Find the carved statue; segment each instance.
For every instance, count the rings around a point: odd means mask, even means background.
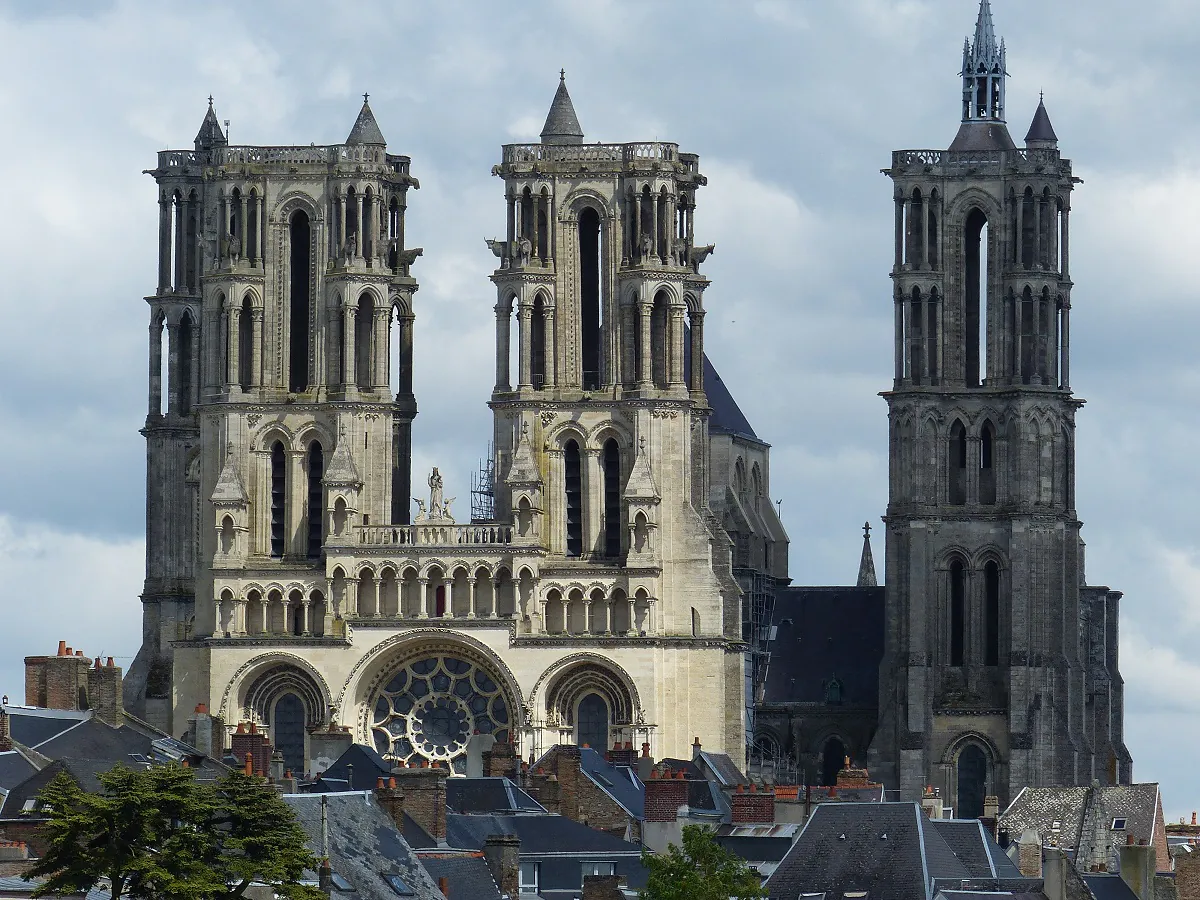
[[[715,245],[707,245],[702,247],[694,247],[689,249],[688,254],[688,261],[694,271],[698,273],[698,268],[709,256],[715,252]]]
[[[449,519],[453,518],[451,511],[451,505],[455,500],[457,498],[451,497],[444,500],[442,504],[442,514],[444,518]]]
[[[514,241],[518,265],[523,267],[529,265],[532,253],[532,243],[528,238],[522,237]]]
[[[430,489],[429,513],[433,518],[443,514],[443,480],[439,472],[437,467],[434,467],[427,483]]]
[[[413,499],[417,506],[418,511],[417,516],[418,521],[426,517],[426,508],[425,501],[415,496]]]
[[[229,240],[229,254],[234,263],[240,261],[242,250],[242,243],[239,235],[233,233]]]
[[[497,258],[504,259],[507,255],[508,248],[507,242],[496,239],[485,239],[486,244],[491,251]]]
[[[644,234],[641,238],[640,243],[641,259],[644,261],[649,260],[653,253],[654,245],[654,240],[652,236],[648,234]]]
[[[344,243],[342,256],[348,264],[357,254],[357,234],[352,232],[347,237]]]

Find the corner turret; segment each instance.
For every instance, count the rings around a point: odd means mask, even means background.
[[[348,145],[373,145],[386,146],[386,141],[378,125],[368,102],[369,94],[363,93],[364,102],[357,118],[345,142]]]
[[[583,140],[583,132],[565,83],[565,70],[560,70],[560,82],[540,136],[543,144],[581,144]]]
[[[196,153],[209,151],[216,147],[222,147],[227,145],[227,139],[222,129],[213,107],[213,98],[210,94],[208,101],[208,108],[194,142]]]
[[[1058,149],[1058,140],[1045,106],[1044,97],[1041,98],[1025,140],[1027,149]]]

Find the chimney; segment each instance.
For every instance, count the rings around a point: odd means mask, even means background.
[[[449,879],[445,875],[438,878],[438,888],[443,897],[448,898],[450,897]]]
[[[614,875],[588,875],[583,877],[583,885],[581,900],[624,900],[625,895],[620,886],[622,876]]]
[[[1139,900],[1153,900],[1154,891],[1153,887],[1156,870],[1156,852],[1154,846],[1147,844],[1128,844],[1119,846],[1120,876]]]
[[[654,765],[654,761],[650,754],[650,744],[643,742],[641,750],[641,755],[636,761],[638,778],[644,783],[648,781],[652,776]]]
[[[90,662],[81,652],[77,655],[64,641],[60,641],[56,656],[25,657],[26,683],[26,705],[59,710],[84,710],[89,708],[88,689]]]
[[[446,839],[446,785],[448,770],[441,767],[417,768],[397,768],[393,773],[397,786],[402,793],[404,811],[439,843]]]
[[[688,781],[683,778],[681,771],[676,778],[669,769],[660,771],[655,770],[645,784],[644,822],[673,822],[677,820],[679,808],[688,805]]]
[[[86,678],[88,702],[98,718],[117,729],[124,724],[122,689],[122,671],[120,667],[115,666],[113,659],[109,657],[106,665],[101,665],[101,661],[98,657],[93,668],[88,669]],[[211,722],[208,726],[211,734]]]
[[[259,733],[254,723],[240,723],[231,740],[231,753],[242,764],[249,758],[253,760],[253,766],[250,773],[259,775],[264,778],[268,778],[272,751],[269,740],[265,734]]]
[[[775,796],[773,791],[766,789],[759,791],[755,784],[751,784],[748,791],[745,786],[739,784],[731,797],[732,815],[732,824],[770,824],[775,822]]]
[[[1200,896],[1200,852],[1184,852],[1174,857],[1174,878],[1178,900],[1198,900]]]
[[[692,748],[692,757],[693,761],[698,759],[702,750],[701,742],[699,736],[695,736]]]
[[[206,704],[201,703],[196,706],[193,715],[189,720],[190,729],[192,737],[192,745],[204,756],[214,758],[212,717],[208,713]]]
[[[1068,870],[1072,865],[1061,848],[1053,847],[1047,847],[1045,851],[1043,868],[1044,878],[1043,892],[1048,900],[1068,900]]]
[[[557,748],[555,756],[555,772],[558,778],[560,802],[560,814],[576,822],[580,822],[579,784],[581,777],[581,758],[580,747],[573,745],[562,745]]]
[[[944,812],[943,802],[938,794],[931,786],[927,786],[924,794],[921,800],[921,808],[930,819],[939,819],[943,818]]]
[[[19,841],[0,841],[0,862],[14,862],[25,861],[30,858],[28,848],[25,842]]]
[[[490,750],[482,752],[483,773],[485,777],[508,777],[515,782],[517,778],[517,772],[518,758],[515,744],[510,742],[498,742]]]
[[[632,742],[628,741],[622,743],[618,740],[608,754],[609,762],[616,766],[620,766],[631,767],[637,765],[637,752],[633,747]]]
[[[332,870],[328,858],[323,858],[320,863],[318,871],[318,889],[327,896],[331,896],[333,887],[332,878]]]
[[[515,834],[497,834],[486,837],[483,853],[488,867],[497,886],[502,894],[514,899],[519,896],[519,866],[520,840]]]
[[[403,831],[404,821],[404,795],[397,787],[395,776],[388,779],[378,777],[374,795],[379,805],[389,816],[395,824],[398,830]]]
[[[1041,878],[1043,874],[1042,861],[1042,840],[1039,833],[1034,828],[1027,828],[1022,833],[1018,841],[1017,864],[1022,876],[1032,878]]]
[[[11,739],[10,722],[7,712],[0,706],[0,752],[7,752],[13,750],[13,744]]]

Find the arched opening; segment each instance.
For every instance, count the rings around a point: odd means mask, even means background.
[[[368,186],[364,191],[360,210],[361,230],[360,250],[363,258],[369,260],[374,257],[373,246],[373,236],[375,229],[372,228],[371,215],[374,207],[372,189]]]
[[[186,261],[185,280],[189,292],[195,293],[198,289],[198,261],[197,257],[199,248],[197,211],[199,207],[199,199],[196,192],[192,191],[189,196],[187,204],[186,242],[184,256]]]
[[[1051,384],[1051,367],[1054,354],[1051,350],[1052,345],[1056,345],[1055,336],[1052,330],[1052,305],[1049,287],[1044,287],[1039,301],[1038,320],[1037,361],[1035,371],[1041,384]]]
[[[220,531],[220,548],[222,554],[229,554],[234,550],[235,544],[235,529],[233,521],[230,516],[226,516],[222,519]]]
[[[532,243],[535,237],[534,208],[533,196],[530,188],[526,186],[521,193],[520,204],[520,237]]]
[[[923,326],[925,318],[922,314],[922,301],[920,289],[914,286],[911,293],[910,306],[910,312],[908,318],[910,324],[909,343],[910,379],[914,385],[921,385],[924,375],[924,345]]]
[[[956,818],[963,819],[979,818],[983,815],[987,778],[987,756],[978,745],[972,743],[963,748],[957,760],[957,807],[955,811]]]
[[[948,468],[949,480],[948,501],[950,505],[965,505],[966,501],[967,471],[967,458],[968,454],[966,429],[961,420],[956,420],[951,428],[948,449]]]
[[[608,705],[598,693],[589,693],[580,700],[577,713],[576,742],[578,746],[588,746],[601,752],[607,749],[610,725],[610,718]]]
[[[359,389],[368,390],[373,388],[374,336],[375,305],[373,296],[365,291],[359,298],[357,314],[355,320],[355,382]]]
[[[288,606],[291,616],[291,633],[295,636],[304,636],[307,632],[307,606],[302,593],[298,590],[294,590],[289,595]]]
[[[1020,374],[1022,383],[1031,383],[1035,369],[1035,322],[1036,312],[1034,299],[1031,288],[1027,285],[1022,292],[1020,304]]]
[[[601,247],[600,218],[596,210],[589,207],[581,211],[578,221],[578,230],[580,261],[580,325],[583,386],[585,390],[595,390],[601,386]]]
[[[245,254],[250,260],[252,265],[256,265],[261,257],[259,233],[260,231],[258,205],[258,196],[256,188],[251,188],[249,195],[249,202],[246,227]]]
[[[651,337],[650,354],[652,381],[657,388],[664,390],[668,387],[669,367],[669,351],[668,326],[670,315],[670,297],[665,291],[659,291],[655,295],[651,311]]]
[[[564,446],[564,465],[566,520],[566,556],[577,557],[582,556],[583,544],[582,472],[580,447],[573,438]]]
[[[544,296],[540,292],[534,299],[531,322],[531,376],[532,384],[535,389],[541,389],[545,386],[546,364],[546,316]]]
[[[966,567],[961,559],[956,558],[951,562],[949,571],[950,589],[950,623],[949,646],[950,652],[950,666],[961,666],[965,664],[966,635]]]
[[[303,701],[294,693],[285,693],[279,697],[274,706],[272,728],[274,745],[283,757],[286,767],[298,776],[305,772],[305,731],[306,719]]]
[[[908,207],[907,240],[907,263],[911,269],[918,270],[922,268],[924,259],[925,241],[924,207],[923,196],[920,188],[914,188]]]
[[[310,307],[310,277],[311,233],[308,215],[300,209],[292,215],[289,226],[290,251],[289,262],[289,282],[290,292],[289,315],[289,390],[294,392],[305,391],[309,385]]]
[[[1024,269],[1032,269],[1034,265],[1037,226],[1036,215],[1036,206],[1033,192],[1031,187],[1026,187],[1021,202],[1021,218],[1020,241],[1021,250],[1020,263]]]
[[[938,359],[939,299],[939,294],[936,288],[932,288],[926,306],[926,321],[925,344],[926,350],[925,359],[928,376],[928,383],[934,385],[938,383],[939,371]]]
[[[701,633],[701,621],[699,612],[695,607],[691,607],[691,632],[693,637],[699,637]]]
[[[152,392],[157,388],[156,402],[154,406],[161,417],[169,414],[169,401],[172,375],[169,364],[169,330],[165,325],[165,318],[160,315],[155,324],[155,332],[152,338],[152,352],[156,351],[157,373],[157,385],[152,385]]]
[[[980,386],[986,378],[987,365],[988,277],[988,222],[984,212],[974,207],[967,217],[964,236],[965,251],[964,358],[964,378],[967,386]]]
[[[242,391],[249,391],[253,385],[252,371],[253,349],[252,304],[248,293],[243,299],[240,313],[238,329],[238,369],[238,381]]]
[[[616,440],[610,439],[604,443],[603,451],[604,497],[604,553],[606,557],[615,558],[620,556],[622,531],[620,474],[620,453]]]
[[[270,552],[272,557],[283,557],[285,550],[286,508],[286,456],[282,443],[276,440],[271,449],[270,464]]]
[[[939,197],[938,192],[935,188],[930,193],[928,200],[928,206],[927,215],[928,223],[926,239],[926,252],[930,270],[937,270],[939,263],[938,240],[938,203]]]
[[[979,500],[981,504],[992,505],[996,503],[995,436],[995,431],[990,421],[986,421],[981,429],[980,438],[980,459]]]
[[[544,266],[547,262],[549,257],[549,230],[548,226],[549,204],[549,192],[544,186],[538,197],[536,255]]]
[[[991,666],[999,665],[1000,657],[1000,572],[998,564],[994,561],[989,561],[984,568],[984,584],[985,664]]]
[[[185,310],[181,319],[178,331],[177,371],[174,381],[176,392],[176,404],[180,415],[186,415],[191,411],[192,395],[192,375],[195,331],[190,310]]]
[[[836,786],[838,772],[843,768],[846,756],[845,744],[838,737],[830,737],[823,745],[821,767],[821,785],[826,786]]]
[[[324,500],[323,483],[324,465],[323,448],[319,442],[314,441],[309,448],[307,471],[308,483],[308,516],[307,557],[312,558],[320,558],[324,537]]]

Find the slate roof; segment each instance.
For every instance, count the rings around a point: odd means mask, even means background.
[[[446,805],[452,812],[466,814],[481,814],[516,811],[537,812],[547,812],[541,805],[506,777],[482,777],[478,778],[450,778],[446,784]]]
[[[0,791],[8,791],[25,780],[37,771],[36,767],[18,751],[14,750],[0,753]]]
[[[91,711],[64,711],[6,705],[3,710],[9,715],[10,734],[13,741],[34,750],[42,743],[85,720],[92,717]]]
[[[602,754],[593,748],[580,748],[580,759],[581,769],[588,778],[607,794],[631,816],[640,820],[644,818],[645,789],[632,767],[616,766],[606,760]]]
[[[769,644],[770,658],[763,702],[767,704],[792,702],[825,703],[826,684],[835,676],[842,686],[841,706],[877,707],[878,701],[878,672],[883,653],[884,623],[884,587],[792,587],[777,590],[772,625],[776,626],[775,639]]]
[[[418,858],[436,884],[441,877],[447,878],[449,883],[449,900],[501,900],[502,895],[482,854],[447,851],[427,851],[418,851]]]
[[[1057,142],[1058,138],[1054,130],[1043,101],[1040,101],[1028,132],[1025,138],[1026,143],[1038,141],[1043,142]]]
[[[992,121],[973,121],[962,123],[948,150],[952,152],[997,151],[1012,150],[1017,149],[1005,124]]]
[[[565,84],[565,74],[563,72],[540,136],[543,143],[554,144],[581,144],[584,134]]]
[[[392,766],[379,755],[373,748],[359,744],[351,744],[343,753],[309,788],[314,792],[337,792],[349,790],[362,791],[373,790],[376,786],[378,777],[386,777],[391,774]],[[350,774],[349,766],[353,766],[353,785],[347,785],[347,779]]]
[[[718,781],[721,785],[730,787],[747,783],[747,779],[728,754],[701,750],[699,757],[707,769]]]
[[[388,875],[398,875],[419,900],[444,900],[436,884],[387,814],[378,805],[370,792],[348,792],[336,794],[287,794],[282,798],[291,807],[308,836],[310,851],[322,856],[322,801],[327,803],[330,866],[333,871],[352,885],[353,892],[334,889],[331,897],[352,900],[396,900],[398,894],[384,877]]]
[[[352,128],[344,144],[349,145],[385,145],[386,141],[378,125],[368,102],[364,98],[364,103]]]
[[[1065,849],[1078,849],[1081,834],[1089,833],[1095,825],[1107,834],[1114,818],[1125,818],[1126,826],[1122,833],[1148,843],[1154,843],[1155,829],[1159,806],[1159,788],[1157,783],[1097,787],[1024,788],[999,817],[998,826],[1015,839],[1027,828],[1034,828],[1047,840],[1055,831],[1053,825],[1058,822],[1057,845]],[[1101,817],[1103,822],[1084,822],[1085,809],[1090,817]],[[1088,797],[1095,790],[1097,795]]]
[[[1136,895],[1126,882],[1119,875],[1108,873],[1110,874],[1082,874],[1082,879],[1095,900],[1137,900]]]
[[[999,846],[979,820],[944,820],[932,820],[933,827],[967,869],[971,878],[1021,878],[1020,871]]]

